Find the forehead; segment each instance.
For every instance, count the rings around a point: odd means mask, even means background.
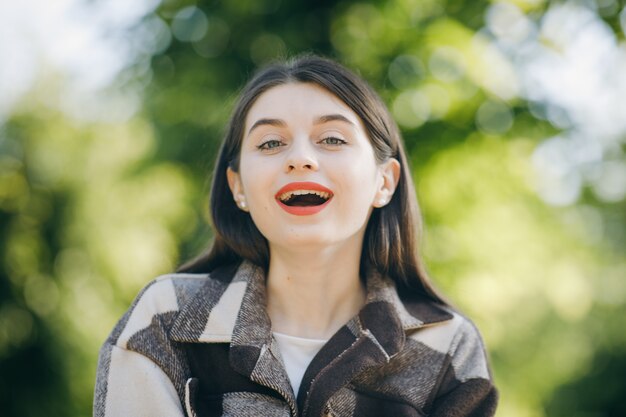
[[[359,117],[340,99],[325,89],[313,83],[305,83],[295,82],[279,85],[271,88],[259,96],[250,109],[246,117],[246,132],[256,120],[265,118],[280,119],[288,122],[308,122],[320,116],[331,114],[341,114],[357,125],[361,125]]]

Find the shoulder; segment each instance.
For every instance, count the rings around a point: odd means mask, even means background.
[[[487,354],[480,332],[471,320],[459,312],[449,309],[452,315],[452,319],[431,328],[426,328],[412,336],[430,345],[444,355],[444,362],[437,385],[433,391],[431,415],[443,416],[448,415],[467,416],[471,415],[492,416],[495,412],[498,399],[498,392],[494,385]]]
[[[481,335],[475,324],[464,315],[446,306],[451,318],[445,321],[434,324],[412,332],[407,336],[411,339],[420,342],[437,351],[447,356],[449,364],[454,370],[456,377],[462,380],[477,378],[490,379],[490,373],[485,346]]]
[[[157,314],[180,310],[180,305],[184,303],[185,299],[190,297],[198,291],[202,284],[211,279],[210,274],[182,274],[174,273],[157,277],[145,286],[139,293],[131,307],[136,312],[142,311]]]
[[[210,283],[217,280],[212,273],[195,274],[187,273],[173,273],[160,276],[154,279],[141,290],[133,303],[131,307],[133,310],[151,312],[155,314],[164,313],[170,311],[178,311],[187,302],[194,297],[200,292],[211,288]]]
[[[146,331],[168,333],[178,315],[193,301],[199,299],[207,300],[220,297],[232,277],[231,268],[201,274],[179,273],[166,274],[155,278],[141,290],[126,313],[118,323],[110,337],[109,342],[123,348],[127,348],[129,341],[141,333]],[[204,319],[197,314],[197,320],[201,321]]]
[[[478,343],[482,343],[479,331],[473,322],[466,316],[451,308],[437,305],[437,308],[447,313],[446,319],[431,323],[426,323],[424,327],[418,331],[412,333],[410,337],[418,339],[426,339],[436,343],[439,348],[446,346],[446,351],[450,350],[454,350],[455,345],[461,340],[471,340]]]
[[[206,274],[167,274],[154,279],[145,286],[138,294],[128,310],[120,320],[110,336],[109,342],[125,349],[130,339],[144,329],[150,328],[155,321],[161,321],[167,316],[177,313],[180,309],[182,298],[191,293],[210,277]]]

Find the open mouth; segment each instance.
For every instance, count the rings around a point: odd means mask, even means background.
[[[275,197],[280,207],[288,213],[293,215],[302,216],[312,215],[318,213],[328,206],[334,195],[332,191],[324,186],[315,182],[293,182],[284,186],[276,193]]]
[[[280,202],[290,207],[309,207],[322,205],[328,201],[332,196],[332,194],[328,192],[313,190],[295,190],[283,193],[278,196]]]

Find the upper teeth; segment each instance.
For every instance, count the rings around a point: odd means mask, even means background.
[[[296,190],[292,191],[286,192],[280,195],[279,198],[281,201],[285,201],[289,200],[292,196],[297,195],[302,195],[313,194],[317,195],[326,200],[330,197],[330,193],[321,191],[313,190]]]

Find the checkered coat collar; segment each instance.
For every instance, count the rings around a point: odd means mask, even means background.
[[[192,293],[178,294],[181,306],[170,332],[170,338],[175,341],[193,343],[230,343],[234,345],[248,345],[261,346],[270,342],[271,337],[271,324],[266,312],[265,274],[261,268],[245,261],[239,265],[224,267],[212,272],[209,279],[203,281]],[[366,278],[367,297],[366,304],[356,318],[352,319],[360,321],[362,328],[379,335],[381,339],[400,346],[393,348],[389,344],[390,354],[400,348],[403,343],[404,331],[416,329],[452,319],[453,315],[444,308],[429,301],[416,298],[409,300],[400,298],[392,281],[376,273],[370,273]],[[371,316],[375,311],[383,314],[378,318]]]
[[[377,274],[370,274],[366,279],[367,295],[366,304],[357,315],[333,336],[320,352],[318,362],[314,359],[311,369],[319,368],[307,378],[306,373],[301,389],[306,391],[307,395],[294,395],[284,368],[278,347],[272,337],[270,320],[266,312],[265,275],[263,270],[247,262],[243,262],[236,270],[231,267],[214,271],[208,279],[203,281],[193,294],[178,294],[178,298],[184,300],[170,331],[170,338],[176,342],[197,343],[230,343],[229,362],[233,369],[260,384],[275,390],[284,397],[293,415],[298,415],[298,409],[302,410],[303,417],[320,414],[330,395],[365,369],[386,363],[404,348],[407,330],[415,329],[452,319],[452,314],[435,304],[421,300],[408,302],[401,300],[392,281]],[[333,372],[319,372],[323,368],[332,367]]]

